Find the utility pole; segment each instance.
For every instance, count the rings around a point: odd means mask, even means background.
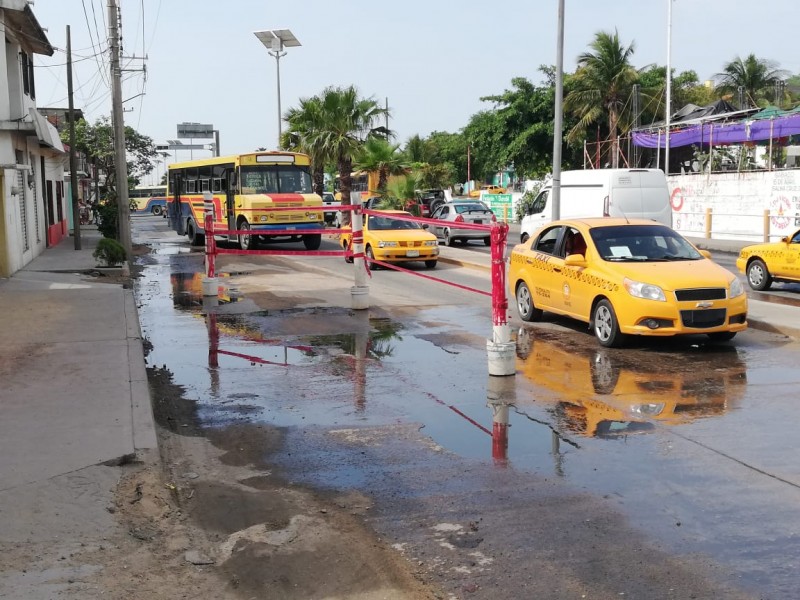
[[[73,93],[72,62],[70,25],[66,25],[67,54],[68,105],[69,115],[69,144],[70,180],[72,203],[72,210],[74,237],[74,250],[82,250],[80,223],[79,198],[77,179],[75,124]]]
[[[130,210],[128,196],[127,169],[125,144],[124,115],[122,102],[120,56],[119,41],[117,0],[108,0],[109,43],[110,51],[110,72],[112,84],[112,122],[114,133],[114,145],[118,216],[118,233],[120,241],[126,252],[126,256],[130,261],[132,253],[132,247],[130,231]]]

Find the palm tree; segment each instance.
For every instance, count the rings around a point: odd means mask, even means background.
[[[326,148],[321,144],[320,139],[316,134],[323,126],[322,102],[318,95],[310,98],[301,99],[299,107],[289,109],[283,116],[289,127],[282,133],[281,144],[283,148],[309,155],[312,165],[312,176],[315,194],[322,195],[324,188],[324,179],[325,165],[334,158],[326,153]]]
[[[606,32],[598,32],[590,46],[591,51],[581,54],[578,59],[578,68],[573,79],[574,86],[564,100],[565,109],[573,112],[579,120],[578,124],[569,131],[567,141],[574,142],[584,135],[588,126],[607,118],[609,137],[612,143],[612,167],[618,167],[617,135],[620,128],[627,129],[628,123],[620,122],[633,85],[638,80],[638,72],[629,62],[635,50],[634,42],[625,47],[621,44],[617,31],[613,34]]]
[[[361,151],[354,161],[354,168],[358,170],[378,172],[378,189],[369,191],[385,197],[389,176],[404,174],[409,168],[399,151],[399,145],[395,145],[380,137],[373,136],[367,139],[365,144]]]
[[[315,122],[315,130],[309,132],[308,142],[337,164],[340,180],[341,203],[346,205],[350,203],[351,179],[353,157],[357,155],[368,138],[381,134],[387,137],[390,133],[385,127],[375,126],[382,116],[388,116],[388,109],[381,108],[373,98],[360,98],[355,86],[343,87],[330,86],[324,89],[319,97],[320,107],[319,122]],[[345,223],[349,223],[349,211],[344,214]]]
[[[724,65],[723,72],[713,75],[717,81],[716,90],[721,93],[737,93],[741,87],[746,96],[744,100],[749,108],[757,106],[757,100],[764,97],[766,92],[778,82],[789,76],[787,72],[778,68],[775,62],[764,59],[758,59],[754,54],[750,54],[744,60],[737,56],[734,60]]]

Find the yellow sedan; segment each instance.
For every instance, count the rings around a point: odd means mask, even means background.
[[[752,289],[760,291],[769,289],[773,281],[800,282],[800,229],[791,235],[783,238],[778,242],[752,245],[744,247],[740,252],[736,262],[737,268],[746,275],[748,283]]]
[[[420,226],[417,222],[396,218],[396,216],[415,218],[409,212],[395,211],[381,211],[381,215],[366,215],[363,228],[365,255],[373,268],[378,267],[372,261],[376,260],[391,263],[422,261],[427,268],[436,268],[439,252],[439,244],[436,236]],[[347,232],[340,235],[340,244],[346,252],[351,246],[353,233]],[[352,258],[348,258],[347,262],[352,262]]]
[[[468,196],[472,198],[476,198],[480,197],[482,193],[493,194],[506,194],[506,188],[498,185],[483,185],[478,189],[474,189],[469,192]]]
[[[540,320],[544,310],[587,322],[600,344],[608,348],[623,345],[628,335],[671,336],[685,334],[707,334],[713,341],[728,341],[747,327],[747,300],[743,285],[736,276],[712,261],[671,228],[646,220],[598,218],[556,221],[542,228],[523,244],[517,245],[511,253],[508,277],[509,287],[515,298],[519,315],[525,321]]]

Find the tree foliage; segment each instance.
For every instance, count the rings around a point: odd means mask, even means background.
[[[108,117],[101,117],[93,125],[82,119],[76,123],[75,129],[76,137],[76,148],[81,152],[105,174],[105,197],[112,201],[117,198],[116,165],[116,157],[114,145],[113,127]],[[126,185],[138,185],[142,178],[153,170],[158,156],[152,138],[136,131],[132,128],[125,126],[125,133],[127,171],[129,180]],[[69,133],[66,129],[61,135],[64,142],[69,144]]]
[[[756,107],[773,89],[775,84],[788,76],[787,72],[777,68],[777,62],[757,58],[753,53],[743,59],[737,56],[733,61],[725,64],[722,72],[715,74],[714,78],[717,82],[716,91],[721,94],[737,94],[740,86],[744,93],[744,101],[747,106]]]
[[[408,170],[409,166],[404,157],[399,151],[399,144],[395,145],[383,138],[373,136],[367,139],[363,147],[354,159],[354,169],[361,171],[377,171],[379,175],[377,190],[369,190],[370,193],[376,193],[381,196],[386,195],[389,176],[403,174]]]

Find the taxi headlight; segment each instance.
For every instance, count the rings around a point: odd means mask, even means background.
[[[648,404],[635,405],[631,406],[631,413],[643,417],[660,415],[663,410],[665,405],[662,403],[646,403]]]
[[[666,301],[665,295],[662,289],[658,286],[651,284],[643,283],[625,278],[623,282],[625,288],[632,296],[645,299],[661,301]]]
[[[434,246],[438,246],[438,240],[428,240],[423,242],[424,246],[429,246],[427,247]]]
[[[382,248],[391,247],[396,247],[398,246],[398,242],[394,241],[380,241],[379,240],[378,247]]]
[[[735,298],[745,293],[744,286],[738,278],[734,278],[731,282],[730,287],[730,298]]]

